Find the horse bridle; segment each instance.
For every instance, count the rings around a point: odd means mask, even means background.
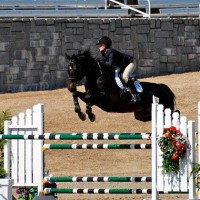
[[[76,82],[77,85],[81,82],[86,75],[90,72],[95,65],[97,61],[99,68],[100,72],[102,75],[102,70],[100,65],[97,59],[96,58],[93,64],[87,71],[83,76],[84,77],[81,77],[79,81],[75,80],[78,78],[72,77],[68,77],[68,80],[72,80],[72,81]],[[73,68],[69,65],[71,64],[72,66],[74,62],[70,62],[69,64],[68,73],[69,75],[69,70],[72,69],[73,71]]]

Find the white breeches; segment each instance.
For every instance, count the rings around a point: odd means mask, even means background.
[[[126,83],[127,83],[130,76],[135,70],[136,69],[136,65],[133,64],[135,63],[130,63],[125,69],[122,75],[122,80]]]

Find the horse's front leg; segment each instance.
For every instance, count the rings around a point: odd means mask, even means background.
[[[87,102],[86,105],[86,112],[91,122],[92,120],[92,122],[95,121],[95,116],[93,112],[92,114],[92,107],[90,102]]]
[[[86,114],[87,114],[89,119],[91,120],[89,121],[95,121],[95,116],[92,112],[92,107],[91,102],[93,98],[91,85],[89,83],[87,79],[86,78],[85,84],[85,88],[86,94],[85,94],[86,110]]]
[[[75,109],[75,111],[78,115],[79,117],[82,121],[86,120],[86,116],[81,110],[81,108],[78,101],[78,97],[77,92],[74,92],[72,96],[73,96],[73,100]]]

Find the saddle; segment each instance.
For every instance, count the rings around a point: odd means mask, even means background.
[[[129,92],[131,95],[131,101],[135,103],[139,101],[141,101],[140,93],[144,92],[143,91],[143,89],[141,85],[139,80],[136,79],[136,77],[133,77],[129,78],[129,79],[128,83],[124,84],[123,84],[121,79],[120,78],[118,71],[116,69],[115,74],[115,80],[119,88],[122,89],[122,93],[125,92]]]

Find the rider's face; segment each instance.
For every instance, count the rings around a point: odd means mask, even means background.
[[[100,52],[104,52],[106,49],[106,45],[102,43],[103,44],[99,44],[99,47],[98,45]]]

